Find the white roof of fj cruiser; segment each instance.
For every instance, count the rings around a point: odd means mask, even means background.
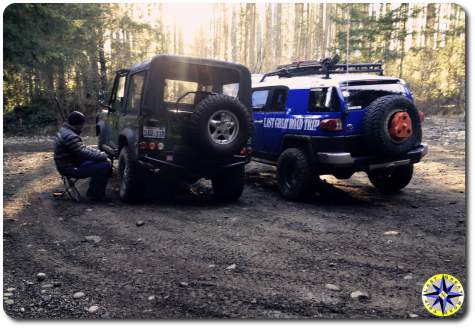
[[[252,74],[252,88],[281,85],[279,86],[286,86],[290,89],[305,89],[319,87],[337,86],[341,83],[349,81],[367,81],[396,80],[403,82],[402,80],[394,77],[371,74],[355,73],[348,74],[330,74],[330,78],[326,79],[321,75],[311,75],[291,77],[284,77],[272,76],[266,77],[264,81],[260,82],[263,74]]]

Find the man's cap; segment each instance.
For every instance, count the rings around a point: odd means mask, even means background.
[[[85,115],[78,111],[74,111],[70,113],[67,120],[68,124],[76,126],[79,125],[83,125],[85,122]]]

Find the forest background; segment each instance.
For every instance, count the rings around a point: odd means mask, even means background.
[[[319,59],[339,53],[342,62],[384,62],[385,75],[397,76],[409,83],[418,107],[428,114],[465,114],[466,57],[465,48],[466,44],[465,15],[463,8],[455,4],[370,3],[362,4],[301,3],[183,4],[151,3],[118,4],[97,3],[93,4],[12,4],[5,9],[3,17],[3,108],[4,134],[51,133],[61,118],[56,110],[55,94],[61,106],[69,111],[78,109],[93,119],[99,97],[110,89],[115,71],[160,54],[174,54],[196,56],[237,62],[245,65],[254,73],[265,73],[278,65],[300,60]]]

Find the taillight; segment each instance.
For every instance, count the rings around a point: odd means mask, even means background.
[[[321,121],[319,127],[324,130],[329,131],[341,131],[342,129],[342,124],[341,119],[324,119],[322,120]]]
[[[157,144],[154,142],[149,142],[148,146],[149,150],[153,151],[157,149]]]
[[[424,122],[425,118],[425,113],[421,111],[419,111],[420,122],[422,122],[420,123]]]
[[[240,155],[251,155],[252,153],[252,148],[250,147],[243,147],[240,151]]]
[[[142,151],[148,150],[152,151],[159,150],[163,150],[164,148],[164,144],[161,142],[148,142],[148,143],[143,141],[138,144],[139,150]]]

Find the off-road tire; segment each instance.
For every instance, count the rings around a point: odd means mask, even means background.
[[[305,151],[299,148],[288,148],[279,156],[277,168],[277,178],[279,190],[283,197],[289,200],[298,200],[308,198],[315,189],[316,179],[315,174],[308,156]]]
[[[420,144],[422,139],[422,134],[421,123],[418,111],[412,101],[401,95],[388,95],[375,99],[367,108],[367,112],[363,122],[363,128],[366,144],[373,152],[390,156],[395,156],[406,153]],[[393,114],[401,111],[407,112],[412,122],[412,135],[406,139],[401,141],[394,140],[389,134],[388,124]]]
[[[382,192],[388,194],[395,193],[407,186],[410,182],[412,178],[413,174],[413,163],[408,165],[398,166],[390,170],[376,170],[367,172],[368,177],[373,186]]]
[[[237,201],[242,194],[244,187],[245,181],[245,177],[244,166],[239,166],[233,168],[222,170],[215,176],[211,179],[212,183],[214,198],[216,201],[223,202],[230,202]]]
[[[132,157],[131,153],[125,145],[120,151],[119,158],[118,171],[120,183],[119,192],[120,199],[125,202],[129,203],[138,201],[143,198],[143,178],[144,174],[143,170],[139,167]]]
[[[247,108],[238,100],[229,96],[218,94],[220,95],[210,95],[200,102],[195,108],[186,126],[188,140],[190,144],[206,154],[221,156],[225,156],[238,153],[243,147],[247,145],[247,142],[252,133],[253,126],[251,116]],[[209,135],[208,130],[208,122],[214,113],[221,110],[225,110],[229,111],[235,115],[239,124],[239,129],[236,138],[230,144],[219,144],[213,141]]]

